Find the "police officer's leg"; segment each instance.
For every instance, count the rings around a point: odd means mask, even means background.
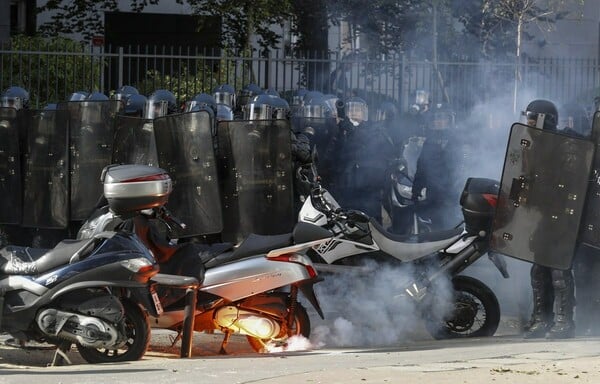
[[[575,304],[574,285],[572,270],[562,270],[552,269],[552,286],[553,284],[556,303],[556,314],[554,320],[554,324],[547,334],[547,338],[554,339],[570,338],[574,337],[575,327],[573,317]]]
[[[540,338],[545,336],[547,331],[551,328],[553,315],[554,292],[552,284],[552,273],[550,268],[544,267],[533,263],[531,270],[531,283],[533,295],[533,308],[530,322],[524,335],[525,338]]]

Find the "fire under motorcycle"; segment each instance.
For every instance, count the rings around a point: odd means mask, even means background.
[[[135,204],[121,204],[114,196],[128,188],[123,180],[142,180],[169,177],[163,169],[139,165],[108,166],[102,174],[106,204],[100,204],[97,210],[81,228],[78,237],[85,238],[109,228],[127,226],[133,229],[145,245],[157,257],[162,272],[192,276],[200,281],[194,324],[194,331],[221,331],[225,334],[220,353],[224,353],[230,335],[237,333],[245,335],[252,348],[258,352],[267,351],[271,345],[284,345],[291,336],[300,335],[308,338],[310,334],[310,320],[306,310],[298,301],[299,292],[303,293],[322,318],[323,314],[314,292],[313,285],[321,280],[309,258],[302,254],[304,250],[328,240],[332,233],[318,226],[299,222],[292,233],[272,236],[250,235],[236,248],[224,242],[210,245],[194,243],[179,243],[166,237],[157,224],[162,222],[168,230],[184,225],[161,204],[148,210],[137,210]],[[152,319],[152,327],[173,330],[181,334],[184,312],[183,303],[179,296],[168,290],[159,292],[165,313]],[[127,194],[136,195],[132,186]]]
[[[0,250],[0,332],[6,332],[22,343],[31,342],[50,344],[57,347],[52,365],[70,361],[66,353],[75,343],[80,354],[88,363],[100,363],[138,360],[144,355],[150,341],[150,327],[148,313],[156,317],[161,309],[149,281],[160,270],[153,256],[133,234],[124,232],[104,232],[88,239],[78,240],[64,240],[51,250],[8,245]]]
[[[361,269],[372,273],[365,265],[366,260],[373,260],[384,265],[401,266],[409,265],[415,271],[400,295],[414,299],[425,318],[425,325],[430,334],[437,339],[465,337],[493,336],[500,322],[500,308],[496,296],[485,284],[477,279],[459,274],[488,251],[491,227],[500,184],[492,179],[471,178],[467,180],[460,199],[465,224],[448,230],[405,235],[391,234],[380,224],[362,212],[340,207],[336,200],[321,184],[313,164],[298,172],[299,177],[312,186],[299,213],[299,221],[318,225],[332,232],[333,238],[325,243],[315,246],[307,253],[319,271],[333,273]],[[454,299],[453,309],[441,318],[429,306],[433,305],[436,288],[434,282],[443,276],[450,276],[452,284]],[[509,277],[504,259],[500,255],[489,253],[489,257],[505,279]]]

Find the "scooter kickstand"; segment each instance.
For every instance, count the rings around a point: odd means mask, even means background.
[[[176,336],[169,335],[169,336],[171,343],[171,347],[175,346],[175,345],[178,341],[182,339],[182,331],[180,330],[178,331]]]
[[[56,350],[52,362],[48,366],[53,366],[72,365],[71,361],[67,355],[67,353],[71,348],[71,342],[65,342],[58,345]]]
[[[224,355],[228,354],[225,348],[228,343],[232,333],[232,331],[226,329],[225,334],[223,341],[221,345],[220,354]]]

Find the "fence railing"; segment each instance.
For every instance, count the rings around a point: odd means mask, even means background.
[[[525,101],[516,101],[520,97],[544,97],[561,103],[572,102],[591,102],[597,94],[600,81],[596,59],[570,59],[566,58],[530,59],[509,63],[438,62],[416,61],[404,56],[375,60],[356,55],[344,58],[336,54],[307,54],[301,57],[265,52],[251,56],[230,56],[218,50],[211,51],[163,47],[89,47],[76,51],[50,51],[41,47],[17,50],[0,46],[0,90],[12,85],[19,85],[30,91],[31,105],[37,108],[66,99],[71,93],[79,90],[98,91],[109,94],[122,85],[133,85],[146,95],[157,89],[170,89],[181,102],[201,92],[210,93],[219,84],[231,84],[238,90],[252,82],[264,88],[273,88],[285,97],[300,88],[329,92],[329,76],[334,69],[347,62],[350,68],[346,73],[348,88],[371,104],[384,100],[395,101],[404,110],[412,101],[412,94],[417,89],[430,90],[433,102],[451,103],[458,112],[467,111],[475,105],[502,95],[512,97],[517,105],[523,105]]]

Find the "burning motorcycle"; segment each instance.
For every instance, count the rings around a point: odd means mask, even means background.
[[[299,292],[303,293],[322,318],[323,314],[314,292],[313,285],[321,280],[309,258],[303,254],[304,250],[324,242],[331,237],[331,233],[318,226],[298,222],[292,233],[272,236],[249,235],[237,248],[227,243],[221,243],[209,245],[189,242],[182,243],[169,239],[161,229],[160,222],[168,231],[185,226],[166,209],[163,203],[150,209],[139,209],[135,201],[119,199],[116,195],[136,195],[135,186],[127,180],[170,179],[163,169],[140,165],[107,166],[102,177],[106,201],[105,205],[101,204],[93,215],[81,228],[78,237],[86,238],[111,228],[128,227],[135,231],[143,243],[157,258],[162,272],[191,276],[200,280],[194,325],[194,331],[222,331],[225,335],[221,348],[223,354],[231,334],[245,334],[249,343],[256,352],[268,351],[272,345],[285,345],[290,337],[300,335],[308,338],[310,334],[310,320],[306,310],[298,301]],[[184,303],[180,296],[169,289],[158,292],[164,307],[164,314],[152,318],[152,327],[176,331],[181,335],[184,316]]]
[[[482,282],[474,278],[459,274],[488,251],[490,231],[500,183],[491,179],[471,178],[467,180],[460,199],[465,224],[448,230],[407,235],[397,235],[389,233],[377,222],[360,211],[342,208],[328,191],[322,187],[311,165],[313,189],[305,200],[299,214],[299,221],[318,225],[330,231],[334,237],[324,243],[313,247],[308,253],[319,271],[340,272],[352,267],[364,266],[365,261],[370,260],[399,266],[408,265],[414,269],[414,279],[408,281],[402,295],[415,299],[425,317],[426,328],[436,338],[475,337],[494,335],[501,317],[499,303],[493,292]],[[453,290],[453,309],[443,317],[434,316],[431,307],[437,294],[433,283],[445,276],[450,276]],[[499,254],[487,254],[504,277],[509,278],[505,263]],[[310,181],[306,168],[300,175]]]

